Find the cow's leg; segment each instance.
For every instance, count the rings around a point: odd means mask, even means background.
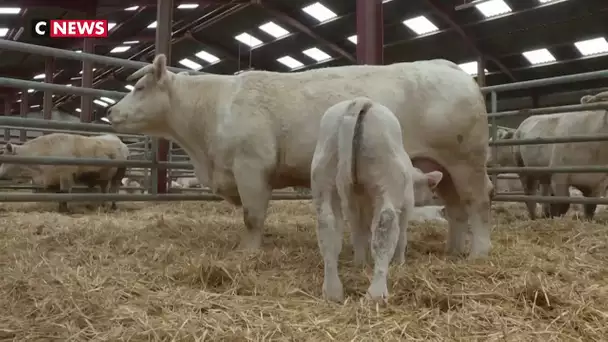
[[[341,251],[342,241],[341,227],[337,219],[336,215],[340,208],[339,200],[337,192],[330,188],[317,189],[313,184],[312,194],[313,200],[317,215],[317,236],[319,248],[324,261],[324,277],[322,290],[324,298],[331,301],[343,301],[344,297],[343,286],[338,273],[338,258]]]
[[[246,229],[241,238],[239,249],[244,250],[257,250],[261,248],[264,225],[272,190],[268,183],[264,172],[258,168],[255,160],[251,160],[235,159],[234,172],[237,187],[243,209],[243,216]]]
[[[601,197],[602,193],[602,189],[599,187],[592,188],[588,187],[579,187],[578,189],[582,192],[583,196],[587,198],[597,198]],[[584,215],[587,220],[592,220],[595,214],[596,209],[598,204],[584,204]]]
[[[70,174],[68,175],[60,176],[60,185],[58,193],[70,193],[74,182],[73,176],[74,175]],[[58,211],[61,213],[68,213],[69,211],[66,201],[60,201],[58,207]]]
[[[569,184],[569,175],[562,173],[559,174],[554,174],[551,178],[551,189],[554,195],[557,196],[570,197]],[[562,216],[567,213],[570,207],[570,203],[554,203],[550,205],[550,217],[557,217]]]
[[[552,175],[544,175],[540,177],[540,183],[541,195],[544,196],[552,196],[553,192],[551,188],[551,181]],[[543,213],[543,217],[551,217],[551,205],[548,203],[543,203],[542,206]]]
[[[399,217],[393,205],[385,199],[379,199],[374,205],[375,211],[371,226],[372,235],[371,250],[374,263],[374,268],[371,283],[367,291],[367,296],[374,300],[385,300],[388,296],[387,276],[390,262],[394,255],[400,234]]]
[[[400,264],[405,262],[405,256],[407,248],[407,232],[409,221],[409,217],[411,213],[412,208],[408,208],[407,206],[402,208],[399,217],[399,236],[395,252],[392,259],[393,263]]]
[[[355,265],[360,266],[366,264],[367,254],[370,238],[370,228],[368,222],[370,221],[367,217],[369,211],[367,207],[361,203],[360,198],[357,197],[350,187],[347,189],[338,188],[338,193],[341,199],[340,204],[342,213],[344,214],[344,218],[351,230],[351,241],[353,248],[353,261]]]
[[[538,180],[535,176],[527,174],[520,174],[519,176],[525,196],[531,196],[536,194],[536,190],[538,187]],[[536,213],[536,202],[532,201],[526,201],[525,203],[531,220],[535,220],[537,218]]]

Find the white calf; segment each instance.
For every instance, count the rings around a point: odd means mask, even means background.
[[[404,262],[407,239],[406,234],[408,219],[415,205],[423,205],[433,199],[433,189],[440,181],[443,175],[440,171],[425,173],[415,168],[404,149],[399,121],[388,108],[365,97],[359,97],[353,100],[340,102],[327,110],[321,120],[320,131],[311,166],[311,188],[318,219],[317,232],[320,250],[324,260],[324,275],[323,294],[326,299],[338,301],[343,300],[343,288],[338,273],[338,258],[341,248],[343,217],[351,228],[355,263],[360,264],[365,262],[367,247],[371,239],[371,251],[374,261],[374,275],[367,293],[371,299],[384,299],[388,296],[387,279],[390,258],[397,262]]]
[[[409,222],[422,222],[426,221],[435,220],[441,222],[448,222],[445,218],[445,207],[442,205],[426,205],[428,206],[415,207],[413,213],[409,218]]]

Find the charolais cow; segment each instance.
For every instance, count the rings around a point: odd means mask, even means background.
[[[82,183],[91,188],[99,186],[102,192],[117,193],[127,167],[90,166],[86,165],[57,165],[15,164],[3,163],[0,167],[0,178],[27,177],[32,179],[32,183],[41,186],[47,190],[62,193],[69,193],[75,184]],[[129,149],[117,136],[110,134],[88,137],[75,134],[57,133],[39,136],[20,145],[7,143],[2,152],[3,154],[24,157],[61,157],[94,158],[121,160],[126,160],[129,155]],[[68,211],[67,202],[60,202],[58,210],[63,213]],[[112,201],[111,209],[116,210],[116,203]]]
[[[397,117],[402,127],[404,146],[415,166],[425,172],[440,171],[445,175],[437,190],[445,204],[449,222],[447,248],[449,253],[457,254],[464,253],[469,227],[472,234],[470,258],[486,256],[491,249],[489,215],[492,187],[485,165],[488,141],[488,122],[484,98],[476,82],[455,64],[446,60],[433,60],[385,65],[352,65],[286,73],[253,70],[237,75],[178,75],[167,70],[166,57],[161,54],[155,57],[153,63],[134,72],[128,79],[137,81],[133,90],[107,110],[108,116],[115,130],[122,132],[138,132],[171,139],[178,143],[190,157],[197,178],[214,192],[234,205],[242,205],[246,232],[241,241],[241,248],[258,249],[262,242],[262,233],[271,191],[291,186],[310,187],[310,167],[323,113],[334,104],[358,96],[365,96],[388,107]]]
[[[531,116],[522,122],[514,135],[516,139],[524,139],[543,137],[559,137],[585,135],[595,135],[608,133],[608,110],[593,110],[588,111]],[[577,142],[555,144],[518,146],[515,154],[519,166],[547,166],[551,167],[603,165],[608,164],[608,142]],[[585,197],[600,197],[604,195],[608,182],[608,175],[604,173],[556,173],[552,175],[548,173],[533,175],[519,175],[526,194],[533,194],[538,181],[540,183],[543,195],[570,196],[569,188],[573,187],[581,191]],[[545,216],[552,217],[564,215],[571,205],[566,204],[543,204],[543,212]],[[587,95],[581,98],[582,104],[608,100],[608,91],[595,96]],[[586,219],[593,219],[597,205],[585,204],[584,210]],[[530,217],[534,220],[536,203],[529,200],[527,204]]]
[[[317,214],[317,232],[320,250],[324,260],[324,274],[323,293],[328,300],[343,301],[343,288],[338,273],[338,258],[341,250],[343,219],[350,225],[355,263],[361,265],[366,261],[367,246],[371,243],[371,253],[375,263],[372,281],[366,293],[373,299],[384,299],[388,296],[387,277],[390,259],[400,263],[404,261],[407,241],[407,224],[415,205],[423,205],[432,200],[432,191],[439,183],[443,175],[440,171],[433,171],[426,174],[413,166],[409,157],[403,148],[402,131],[398,120],[389,109],[364,97],[358,97],[352,100],[342,101],[329,108],[321,119],[319,134],[311,166],[311,191]]]
[[[425,206],[415,207],[412,214],[409,218],[409,222],[420,222],[431,221],[435,220],[441,222],[448,222],[445,218],[445,207],[442,205],[427,205]]]

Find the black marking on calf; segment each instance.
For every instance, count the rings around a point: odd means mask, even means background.
[[[464,138],[461,134],[458,134],[457,137],[456,137],[459,144],[463,142]]]
[[[357,174],[358,164],[358,158],[359,152],[361,148],[363,132],[363,120],[365,116],[372,106],[372,102],[366,102],[362,107],[357,116],[355,124],[352,144],[351,171],[351,176],[353,181],[353,185],[358,185],[358,178]],[[347,110],[352,110],[352,106],[357,102],[352,102]]]

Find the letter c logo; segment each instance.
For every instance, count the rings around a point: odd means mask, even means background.
[[[36,33],[37,34],[41,36],[45,35],[46,31],[40,28],[43,26],[47,27],[47,23],[43,21],[39,21],[41,22],[36,23],[34,28]]]

